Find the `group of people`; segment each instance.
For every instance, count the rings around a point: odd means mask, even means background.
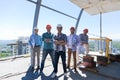
[[[66,77],[67,73],[67,67],[68,69],[70,68],[71,54],[73,54],[74,64],[74,71],[77,72],[76,65],[76,56],[77,46],[85,46],[86,53],[90,52],[89,51],[88,38],[87,32],[88,34],[88,29],[84,29],[83,32],[84,33],[81,33],[78,37],[75,33],[75,28],[73,27],[70,28],[70,34],[68,37],[66,34],[62,33],[62,29],[63,29],[62,25],[60,24],[57,25],[57,33],[55,36],[52,32],[51,34],[51,27],[52,29],[51,25],[47,24],[46,27],[47,32],[43,33],[42,36],[42,38],[38,33],[39,29],[35,27],[34,29],[34,33],[30,36],[29,43],[31,47],[32,52],[31,55],[31,64],[32,70],[34,70],[35,64],[35,55],[37,55],[37,70],[41,69],[40,70],[40,73],[44,72],[43,71],[44,66],[47,55],[49,54],[52,60],[53,67],[54,69],[51,76],[53,78],[55,77],[58,71],[58,65],[59,57],[61,56],[62,63],[63,65],[64,74]],[[41,66],[40,63],[40,50],[43,43],[43,49],[42,53]],[[67,65],[66,63],[66,45],[68,49],[68,56]]]

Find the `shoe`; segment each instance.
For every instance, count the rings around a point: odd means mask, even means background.
[[[64,76],[67,77],[67,73],[65,71]]]
[[[78,69],[74,68],[74,72],[77,72],[77,70]]]
[[[40,71],[40,75],[42,75],[42,73],[44,72]]]
[[[31,67],[31,71],[34,71],[34,67]]]
[[[70,69],[70,67],[68,66],[65,68]]]
[[[36,70],[39,70],[40,68],[41,67],[37,66]]]
[[[54,71],[51,76],[51,78],[53,78],[57,75],[56,74]]]

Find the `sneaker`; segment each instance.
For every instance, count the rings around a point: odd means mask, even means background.
[[[34,71],[34,67],[31,67],[31,71]]]
[[[67,73],[64,73],[64,76],[67,77]]]
[[[77,72],[77,70],[78,69],[74,68],[74,72]]]
[[[41,70],[39,74],[42,75],[43,73]]]
[[[65,68],[70,69],[70,67],[68,66]]]
[[[56,74],[54,71],[51,76],[51,78],[53,78],[57,75]]]
[[[41,67],[37,66],[36,70],[39,70],[40,68]]]

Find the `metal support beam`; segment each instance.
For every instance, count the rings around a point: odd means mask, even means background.
[[[36,4],[36,8],[34,17],[33,26],[32,33],[34,33],[34,28],[37,27],[39,15],[40,9],[40,7],[42,0],[37,0],[37,2],[30,0],[26,0],[31,2],[35,4]]]
[[[56,12],[66,16],[74,19],[77,20],[77,18],[71,16],[62,12],[49,7],[42,4],[41,5],[41,6],[48,9]]]
[[[100,11],[100,38],[102,38],[102,13]],[[102,40],[100,40],[100,50],[102,51],[103,50],[102,47]]]
[[[30,0],[26,0],[35,4],[36,4],[35,16],[34,17],[33,30],[35,26],[36,27],[37,27],[38,19],[39,15],[40,7],[41,6],[48,9],[56,12],[66,16],[74,19],[77,20],[76,27],[76,31],[77,29],[81,15],[82,15],[83,10],[82,8],[78,17],[78,19],[72,16],[62,12],[49,7],[42,4],[41,3],[42,0],[37,0],[37,2]],[[31,31],[34,32],[34,30]]]
[[[26,0],[35,4],[37,4],[37,2],[30,0]]]
[[[72,16],[62,12],[54,9],[45,5],[41,4],[39,5],[45,8],[56,12],[66,16],[74,19],[76,20],[78,19]],[[26,0],[31,2],[33,2],[31,3],[38,4],[36,2],[31,0]]]
[[[36,26],[37,27],[39,15],[40,7],[42,0],[37,0],[36,8],[35,13],[33,25],[33,30]],[[31,31],[34,32],[34,30]]]
[[[79,23],[80,19],[84,9],[82,8],[80,12],[76,23],[75,30],[76,30],[75,32],[76,34],[77,30]]]

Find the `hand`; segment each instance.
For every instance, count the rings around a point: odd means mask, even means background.
[[[83,46],[83,43],[80,43],[81,46]]]
[[[72,47],[75,47],[75,45],[72,45]]]
[[[45,39],[45,42],[48,42],[46,43],[50,42],[50,39]]]
[[[63,43],[65,42],[62,40],[58,42]]]
[[[33,49],[33,46],[30,47]]]
[[[57,40],[54,41],[54,42],[56,45],[59,44]]]

